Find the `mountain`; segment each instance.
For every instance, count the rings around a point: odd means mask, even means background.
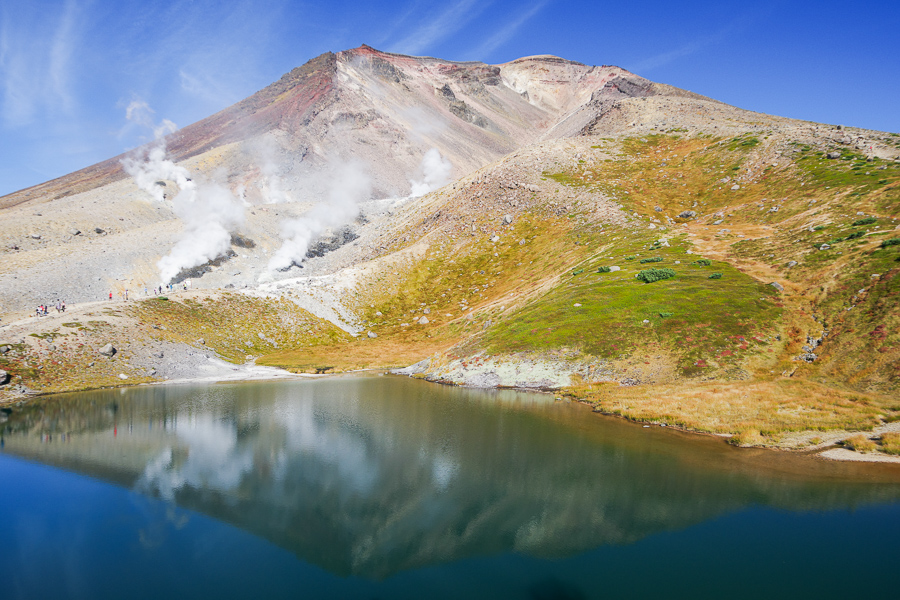
[[[363,47],[316,58],[243,101],[136,152],[2,198],[0,292],[3,310],[15,318],[39,303],[95,301],[175,281],[184,300],[93,306],[90,328],[85,316],[71,332],[54,317],[5,331],[7,337],[29,331],[41,336],[20,344],[6,364],[18,378],[45,391],[72,389],[68,377],[52,368],[28,375],[21,365],[50,360],[49,338],[76,344],[68,364],[90,363],[102,333],[128,332],[133,377],[159,378],[166,368],[151,356],[164,344],[172,354],[203,350],[239,363],[249,354],[268,364],[313,371],[417,365],[407,372],[439,381],[469,385],[562,388],[604,411],[641,419],[669,419],[685,427],[771,440],[789,430],[872,428],[900,410],[891,400],[900,382],[898,195],[900,137],[893,134],[800,121],[746,111],[609,66],[592,67],[550,56],[527,57],[499,65],[394,55]],[[115,378],[120,367],[105,363],[97,381]],[[789,442],[801,446],[815,435]]]

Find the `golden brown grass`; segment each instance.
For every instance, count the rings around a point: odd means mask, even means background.
[[[737,446],[759,446],[767,444],[767,439],[761,435],[758,429],[753,428],[749,428],[736,433],[729,441],[730,443]]]
[[[852,437],[844,441],[844,445],[848,448],[855,451],[863,453],[873,452],[877,449],[875,443],[864,435],[860,434]]]
[[[740,434],[748,439],[758,434],[775,439],[781,432],[830,429],[869,430],[881,422],[880,416],[891,412],[887,407],[889,400],[882,397],[842,391],[812,382],[783,379],[772,381],[717,382],[701,383],[690,381],[664,385],[623,387],[608,384],[581,386],[567,390],[569,395],[594,405],[598,411],[622,416],[635,421],[658,421],[692,430],[711,433]]]
[[[400,341],[390,338],[381,338],[371,339],[362,337],[357,340],[346,344],[314,347],[269,354],[257,360],[257,364],[280,367],[297,372],[342,372],[365,369],[384,369],[405,367],[447,349],[453,342],[446,339],[427,339]]]
[[[881,451],[888,454],[895,455],[900,455],[900,433],[891,432],[882,434],[881,439]]]

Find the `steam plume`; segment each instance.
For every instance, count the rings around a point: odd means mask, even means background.
[[[153,130],[156,140],[148,149],[137,152],[121,161],[124,169],[131,176],[139,188],[147,192],[158,202],[165,201],[164,188],[155,183],[161,180],[174,181],[180,190],[172,202],[172,209],[183,222],[184,228],[181,238],[166,255],[157,262],[161,279],[167,284],[183,270],[201,265],[226,253],[230,249],[231,232],[244,222],[244,206],[225,186],[212,182],[198,183],[192,179],[188,170],[176,164],[166,156],[165,135],[175,130],[176,126],[170,121],[164,120],[158,125],[154,125],[152,118],[153,111],[143,101],[134,101],[127,107],[126,116],[130,121]]]
[[[421,181],[411,180],[411,197],[417,197],[422,196],[441,187],[449,182],[452,169],[452,164],[442,156],[437,148],[431,148],[424,156],[420,166],[420,170],[423,177]]]
[[[371,181],[369,177],[359,165],[351,162],[342,164],[333,169],[328,185],[328,201],[317,204],[302,217],[285,222],[281,229],[285,240],[279,250],[273,255],[268,264],[269,271],[284,270],[289,268],[294,264],[298,264],[305,258],[310,242],[330,228],[338,227],[349,222],[359,214],[358,202],[371,197]]]
[[[157,262],[161,278],[165,282],[169,282],[184,269],[198,266],[225,254],[230,248],[232,232],[244,222],[244,209],[242,203],[224,186],[214,183],[205,183],[195,186],[191,180],[174,200],[173,209],[182,221],[184,228],[181,239],[173,246],[169,253]]]

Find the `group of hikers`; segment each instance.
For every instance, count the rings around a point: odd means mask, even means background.
[[[170,283],[163,286],[163,285],[153,288],[152,293],[158,296],[165,291],[174,293],[176,285]],[[35,316],[39,317],[48,315],[49,311],[52,307],[41,304],[35,310]],[[66,311],[66,301],[57,299],[55,307],[58,313],[62,313]],[[129,289],[126,288],[121,294],[123,301],[129,300]],[[109,301],[113,301],[114,292],[110,289],[108,296]],[[182,282],[183,291],[188,291],[188,282]],[[144,290],[145,295],[149,295],[146,286]]]
[[[50,307],[46,305],[40,305],[36,308],[35,315],[39,317],[48,315]],[[60,300],[58,299],[55,307],[58,313],[65,312],[66,308],[66,304],[65,300]]]
[[[161,285],[152,289],[153,294],[159,296],[165,291],[174,293],[176,285],[170,283],[163,286]],[[127,301],[129,298],[129,289],[127,288],[120,293],[123,301]],[[111,289],[108,293],[108,300],[112,302],[114,293]],[[184,292],[188,290],[188,282],[183,282],[182,284]],[[149,296],[148,290],[144,286],[144,292],[145,296]]]

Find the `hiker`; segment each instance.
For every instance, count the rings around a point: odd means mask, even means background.
[[[62,300],[61,305],[62,312],[65,313],[66,309],[66,304],[65,300]]]
[[[60,300],[59,299],[57,300],[56,309],[58,313],[62,312],[62,308]]]
[[[126,301],[127,303],[128,297],[128,289],[126,288],[124,292],[124,301]]]
[[[113,297],[113,293],[110,289],[109,294],[109,301],[112,301]]]

